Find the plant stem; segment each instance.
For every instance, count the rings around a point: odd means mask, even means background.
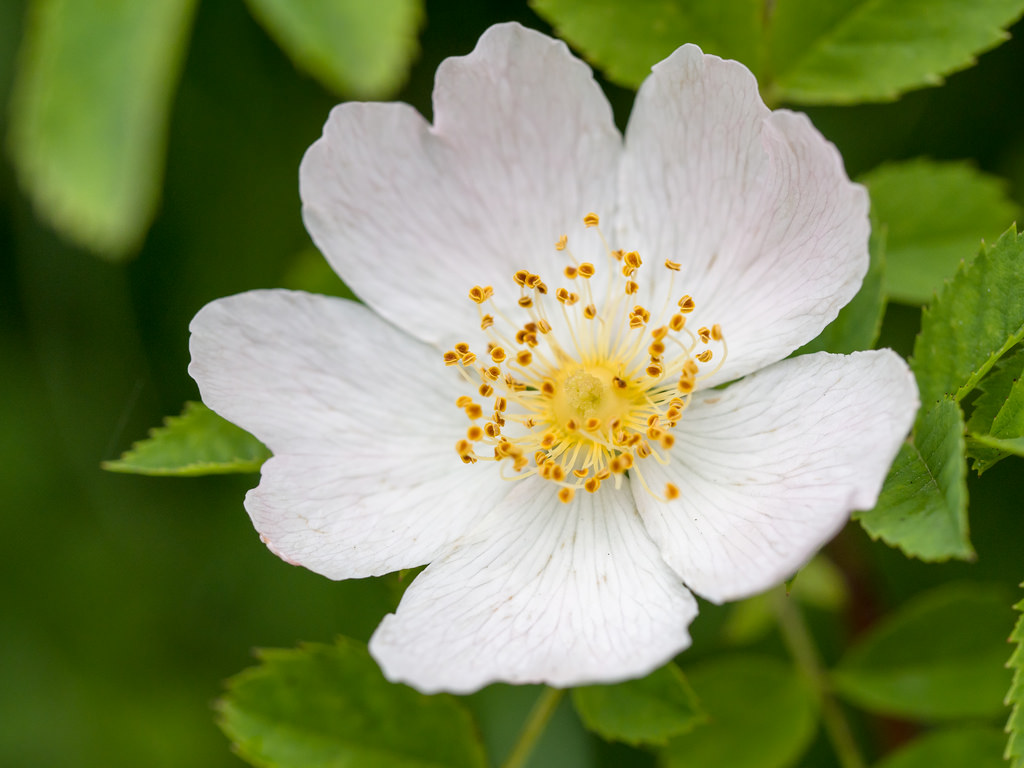
[[[554,713],[565,692],[560,689],[546,688],[540,695],[532,708],[512,750],[503,764],[501,768],[522,768]]]
[[[798,606],[788,597],[783,589],[779,589],[774,596],[774,605],[783,639],[792,657],[811,684],[819,700],[824,728],[832,744],[842,768],[865,768],[866,763],[861,755],[846,718],[840,705],[831,693],[815,643]]]

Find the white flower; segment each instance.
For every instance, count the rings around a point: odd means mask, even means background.
[[[644,675],[687,647],[698,594],[716,603],[752,595],[789,577],[844,525],[851,510],[870,508],[918,406],[916,387],[905,363],[891,351],[784,358],[818,333],[855,294],[867,267],[868,203],[864,189],[848,180],[837,152],[801,114],[766,109],[748,70],[687,45],[656,66],[639,91],[624,139],[592,74],[562,43],[512,23],[487,30],[470,56],[445,60],[437,72],[433,126],[406,104],[344,104],[336,108],[300,167],[303,215],[313,240],[364,304],[280,290],[252,292],[212,302],[192,321],[192,372],[207,405],[262,439],[274,452],[245,503],[255,526],[275,554],[334,579],[360,578],[428,564],[374,634],[369,647],[388,677],[427,691],[469,692],[496,680],[568,686]]]

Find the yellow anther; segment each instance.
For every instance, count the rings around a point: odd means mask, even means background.
[[[636,448],[635,447],[636,456],[641,459],[649,457],[652,452],[650,445],[645,441],[640,441]]]
[[[635,270],[642,265],[642,259],[637,251],[631,251],[624,254],[623,259],[624,265],[631,267]]]
[[[538,329],[541,334],[545,334],[549,333],[552,329],[552,327],[548,321],[542,318],[541,318],[537,324]]]
[[[540,391],[544,394],[548,396],[554,395],[555,391],[555,385],[553,381],[549,379],[545,379],[541,384]]]
[[[686,402],[678,398],[674,398],[669,401],[669,407],[672,408],[682,409],[685,408]]]
[[[666,499],[671,501],[676,499],[680,496],[680,492],[677,486],[671,483],[667,483],[665,489],[665,495]]]
[[[664,264],[666,268],[672,271],[679,271],[681,268],[681,264],[677,262],[669,261],[671,260],[666,260]]]
[[[613,386],[619,389],[625,389],[627,386],[627,382],[620,377],[617,376],[612,379]]]
[[[459,361],[460,356],[456,352],[452,351],[448,351],[444,353],[443,358],[445,365],[448,366],[456,365]]]
[[[557,482],[562,482],[565,478],[565,470],[561,465],[557,464],[552,464],[551,475],[551,479]]]
[[[481,370],[488,379],[492,381],[496,381],[501,375],[501,370],[496,366],[492,366]]]
[[[527,466],[529,462],[526,458],[521,456],[516,456],[513,461],[513,469],[517,472],[521,472]]]
[[[526,282],[530,275],[529,270],[519,270],[514,273],[513,278],[516,284],[521,286],[525,286]]]
[[[529,274],[526,279],[526,287],[531,288],[535,288],[542,283],[540,276],[536,274]]]
[[[637,293],[639,289],[639,285],[635,282],[631,280],[628,280],[625,285],[625,295],[633,295]]]
[[[536,333],[538,329],[537,323],[533,322],[529,322],[524,325],[523,329],[528,333]]]
[[[494,402],[494,410],[499,413],[505,412],[507,408],[507,399],[502,396],[498,396]]]
[[[481,418],[483,414],[481,406],[475,403],[471,403],[464,408],[465,413],[471,420],[475,420]]]
[[[597,430],[601,425],[601,420],[595,417],[591,417],[586,420],[584,424],[586,430],[593,432]]]
[[[477,359],[475,354],[471,352],[465,352],[460,359],[460,363],[465,366],[472,365]]]
[[[657,441],[664,434],[662,430],[656,426],[651,426],[646,430],[646,434],[649,439]]]
[[[573,469],[572,474],[576,477],[582,479],[587,477],[590,471],[586,469]]]
[[[466,455],[471,454],[473,449],[471,444],[468,440],[462,439],[457,442],[455,447],[458,454],[461,455]]]
[[[478,391],[481,397],[488,397],[493,394],[494,390],[489,384],[484,383],[479,386]]]
[[[701,327],[697,333],[699,338],[701,342],[706,344],[711,338],[711,330],[706,327]]]
[[[601,482],[597,477],[592,477],[584,483],[584,489],[590,493],[594,493],[600,488]]]
[[[533,299],[529,296],[521,296],[518,300],[518,305],[523,308],[530,308],[533,304]]]
[[[493,294],[493,288],[490,286],[474,286],[469,292],[469,298],[476,303],[480,304],[489,299]]]
[[[481,330],[485,330],[489,328],[494,325],[494,316],[487,314],[481,318],[481,325],[480,323]]]
[[[504,349],[500,346],[496,346],[490,350],[490,356],[492,360],[496,363],[502,363],[506,359],[507,355]]]
[[[461,356],[469,352],[469,345],[466,343],[459,343],[455,345],[455,351]]]
[[[542,448],[546,449],[551,448],[555,444],[557,440],[557,436],[551,432],[547,432],[542,438],[540,444]]]
[[[516,355],[516,359],[517,363],[521,366],[529,366],[532,361],[532,353],[528,350],[520,350]]]
[[[594,476],[597,480],[602,481],[607,479],[610,477],[611,473],[606,467],[596,473]]]
[[[478,441],[482,439],[484,434],[484,430],[480,427],[476,425],[471,425],[467,430],[467,438],[471,441]]]
[[[656,341],[649,345],[648,350],[649,355],[654,356],[659,356],[664,353],[666,348],[664,343],[660,341]]]
[[[537,466],[541,466],[548,461],[548,457],[545,451],[539,450],[534,453],[534,461]]]
[[[558,288],[555,295],[557,300],[562,303],[567,305],[569,302],[570,294],[568,290],[564,288]]]
[[[615,474],[618,474],[625,471],[622,458],[623,455],[619,455],[612,459],[609,463],[608,467],[611,472]]]
[[[564,271],[564,275],[569,279],[574,279],[578,276],[578,271],[576,267],[571,265],[565,267]]]
[[[651,414],[647,419],[646,423],[649,427],[653,427],[658,426],[659,422],[660,422],[660,418],[658,414]]]
[[[590,212],[583,218],[583,222],[586,227],[595,227],[599,225],[599,218],[596,213]]]
[[[556,250],[561,251],[566,249],[568,239],[566,234],[562,234],[556,242],[555,246]]]
[[[484,426],[484,431],[487,436],[491,438],[496,438],[500,436],[500,427],[493,422],[487,422]]]
[[[658,439],[660,445],[663,449],[668,450],[672,448],[675,441],[675,437],[671,434],[667,432],[663,432]]]
[[[645,369],[648,376],[652,378],[656,378],[660,377],[663,373],[663,367],[658,363],[652,363]]]
[[[682,330],[685,325],[685,317],[681,314],[676,314],[671,317],[669,322],[669,326],[671,330],[676,331]]]
[[[720,324],[717,323],[712,326],[711,331],[711,338],[717,341],[721,340],[723,336]]]
[[[578,270],[579,275],[584,278],[588,278],[592,277],[595,273],[595,269],[593,264],[585,262],[579,265]]]
[[[711,349],[706,349],[696,355],[696,359],[702,363],[706,363],[711,360],[713,355]]]
[[[548,293],[548,289],[545,283],[539,282],[535,287],[537,293],[544,295]]]
[[[613,250],[611,255],[618,261],[622,261],[625,252],[621,249]]]
[[[564,427],[567,432],[574,432],[578,430],[578,425],[575,419],[568,419],[565,424]]]
[[[677,390],[683,394],[688,394],[694,391],[695,385],[695,378],[690,374],[685,372],[681,375],[677,385]]]
[[[688,295],[684,295],[678,302],[678,305],[682,313],[691,313],[695,308],[695,303],[692,297]]]
[[[589,304],[584,307],[583,314],[586,319],[593,319],[597,313],[596,308],[594,304]]]
[[[656,341],[659,341],[664,338],[667,334],[669,329],[665,326],[659,326],[651,331],[652,338]]]
[[[683,368],[683,372],[694,376],[700,371],[696,363],[692,360],[687,360]]]
[[[568,487],[561,487],[558,492],[558,497],[561,502],[566,504],[570,503],[573,499],[575,492],[574,488]]]
[[[673,422],[677,421],[682,415],[682,409],[674,407],[671,407],[666,411],[665,416],[667,420]]]
[[[456,406],[460,408],[464,408],[472,403],[473,401],[471,397],[464,395],[457,398],[455,402]]]

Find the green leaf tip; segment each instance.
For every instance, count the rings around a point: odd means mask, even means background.
[[[1024,768],[1024,615],[1020,615],[1008,640],[1016,645],[1006,666],[1013,671],[1013,679],[1009,690],[1004,701],[1005,705],[1013,708],[1004,730],[1009,736],[1003,758],[1009,761],[1008,768]],[[1015,610],[1024,613],[1024,599],[1014,606]],[[1023,582],[1020,587],[1024,588]]]
[[[103,462],[102,467],[108,471],[158,476],[195,476],[217,474],[256,472],[270,455],[270,451],[246,431],[219,416],[200,402],[187,402],[181,415],[167,417],[162,427],[152,428],[147,439],[137,442],[117,460]]]
[[[705,717],[698,704],[696,696],[683,674],[675,664],[671,663],[642,678],[617,684],[586,686],[573,689],[571,697],[584,726],[607,740],[619,741],[636,746],[644,744],[663,745],[672,737],[686,732],[704,721]]]
[[[386,681],[364,645],[342,638],[334,644],[305,644],[296,649],[265,649],[258,652],[259,665],[245,670],[228,681],[226,694],[216,705],[220,727],[232,741],[238,754],[253,765],[277,768],[486,768],[486,759],[475,724],[459,700],[447,695],[426,696],[408,687]]]
[[[871,537],[901,549],[906,555],[928,561],[943,561],[951,558],[974,560],[975,554],[969,538],[964,429],[963,417],[959,405],[950,398],[945,398],[919,418],[911,437],[902,447],[886,479],[877,503],[872,510],[854,513],[854,517]]]

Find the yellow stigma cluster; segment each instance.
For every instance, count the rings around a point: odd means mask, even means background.
[[[495,306],[492,286],[474,286],[468,296],[479,308],[480,327],[488,339],[486,351],[478,354],[465,342],[444,353],[445,365],[456,367],[480,397],[464,395],[455,400],[471,423],[454,448],[467,465],[485,459],[498,462],[507,480],[537,475],[559,486],[558,497],[569,503],[579,489],[593,493],[610,479],[617,489],[629,472],[652,494],[666,501],[679,497],[679,490],[670,483],[658,494],[644,481],[642,465],[647,459],[665,464],[676,441],[672,431],[680,420],[698,383],[718,371],[728,351],[719,325],[690,330],[686,318],[697,306],[688,294],[662,309],[656,326],[649,309],[634,302],[643,261],[636,251],[611,250],[600,231],[598,215],[590,212],[582,221],[598,233],[611,271],[603,287],[603,301],[594,301],[596,266],[575,260],[563,235],[554,246],[572,262],[563,269],[567,284],[551,293],[541,277],[522,269],[512,276],[519,289],[518,307],[526,314],[526,322],[516,323]],[[663,265],[674,280],[682,265],[666,260]],[[667,295],[675,296],[671,281]]]

